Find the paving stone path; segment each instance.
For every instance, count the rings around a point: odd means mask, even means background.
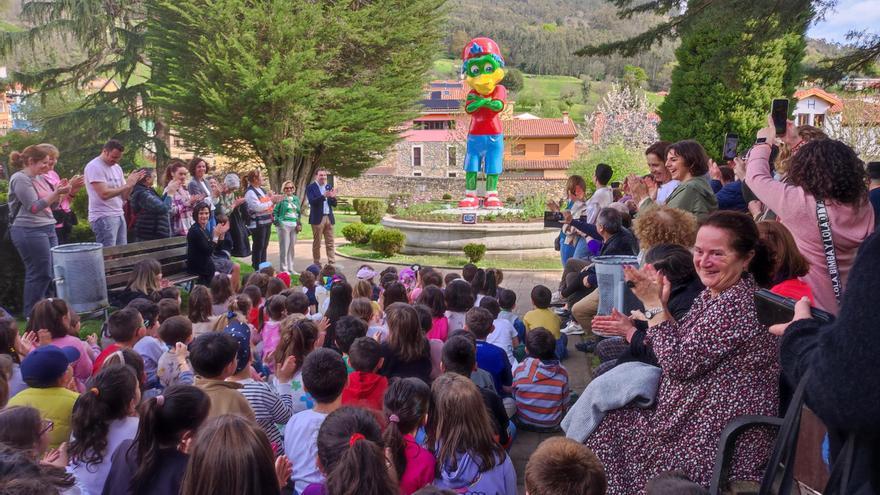
[[[554,290],[558,283],[562,271],[527,271],[505,270],[502,285],[506,289],[515,291],[517,295],[517,313],[521,315],[533,308],[530,298],[530,292],[535,285],[542,284]],[[524,493],[523,478],[526,464],[530,455],[542,441],[554,435],[529,432],[520,432],[517,437],[510,452],[518,477],[518,487],[520,495]],[[589,382],[589,370],[588,355],[577,351],[574,347],[575,343],[580,342],[580,337],[569,338],[569,357],[563,363],[569,373],[571,390],[580,394]],[[294,263],[297,271],[303,270],[312,263],[311,254],[312,240],[308,239],[296,242]],[[337,268],[348,278],[354,279],[357,268],[365,262],[345,258],[336,254]],[[271,242],[267,251],[268,259],[278,268],[278,243]],[[376,262],[368,262],[375,270],[380,271],[390,265]],[[445,274],[453,270],[438,269]],[[345,241],[341,238],[336,240],[337,245]],[[326,257],[321,258],[326,263]]]

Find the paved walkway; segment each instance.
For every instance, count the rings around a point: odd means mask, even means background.
[[[534,308],[530,300],[530,292],[535,285],[542,284],[553,290],[558,284],[561,271],[551,271],[541,272],[505,270],[501,286],[517,293],[517,313],[521,315]],[[514,463],[518,477],[519,494],[524,494],[523,479],[526,464],[530,455],[542,441],[554,435],[529,432],[520,432],[517,437],[510,452],[511,458]],[[589,368],[588,357],[592,356],[577,351],[573,345],[581,341],[579,337],[569,338],[569,358],[563,362],[569,373],[571,390],[580,394],[589,382]],[[295,257],[295,267],[297,271],[303,270],[312,263],[311,253],[312,241],[309,239],[296,242]],[[354,278],[358,267],[366,262],[344,258],[337,254],[336,267],[348,278]],[[267,252],[269,261],[278,268],[278,243],[271,242]],[[380,271],[390,265],[375,262],[368,262],[375,270]],[[322,261],[326,262],[326,254],[322,248]],[[337,245],[346,241],[342,238],[338,238]],[[445,274],[453,270],[439,269]]]

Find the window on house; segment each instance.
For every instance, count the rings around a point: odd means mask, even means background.
[[[799,113],[797,117],[798,126],[808,125],[809,121],[809,114],[803,113]]]
[[[524,156],[526,153],[526,149],[525,144],[517,144],[511,147],[511,155],[514,156]]]
[[[414,167],[422,166],[422,146],[413,146],[412,151],[412,160],[411,165]]]
[[[174,138],[173,141],[173,145],[176,147],[181,148],[185,147],[185,142],[180,138]]]
[[[413,172],[413,176],[416,177],[420,177],[422,176],[422,172],[421,172],[415,171],[417,172]]]
[[[452,168],[457,166],[457,161],[456,150],[455,146],[447,146],[447,166]]]
[[[807,102],[807,108],[812,109],[813,109],[816,107],[816,103],[815,99],[809,99]]]
[[[559,154],[559,144],[545,144],[544,147],[544,155],[547,156],[558,156]]]
[[[818,114],[814,115],[814,123],[813,125],[817,127],[822,127],[824,124],[825,119],[825,115],[823,114]]]
[[[454,178],[458,177],[458,173],[456,172],[448,172],[448,177],[450,178]]]

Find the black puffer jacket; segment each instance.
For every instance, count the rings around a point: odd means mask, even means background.
[[[169,217],[170,206],[164,202],[155,190],[139,183],[134,188],[129,201],[132,212],[137,216],[133,230],[136,241],[144,241],[165,238],[169,238],[171,233]]]

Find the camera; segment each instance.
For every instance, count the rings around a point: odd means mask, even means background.
[[[562,228],[563,224],[564,217],[562,213],[557,211],[544,211],[544,228],[552,228],[557,229]]]

